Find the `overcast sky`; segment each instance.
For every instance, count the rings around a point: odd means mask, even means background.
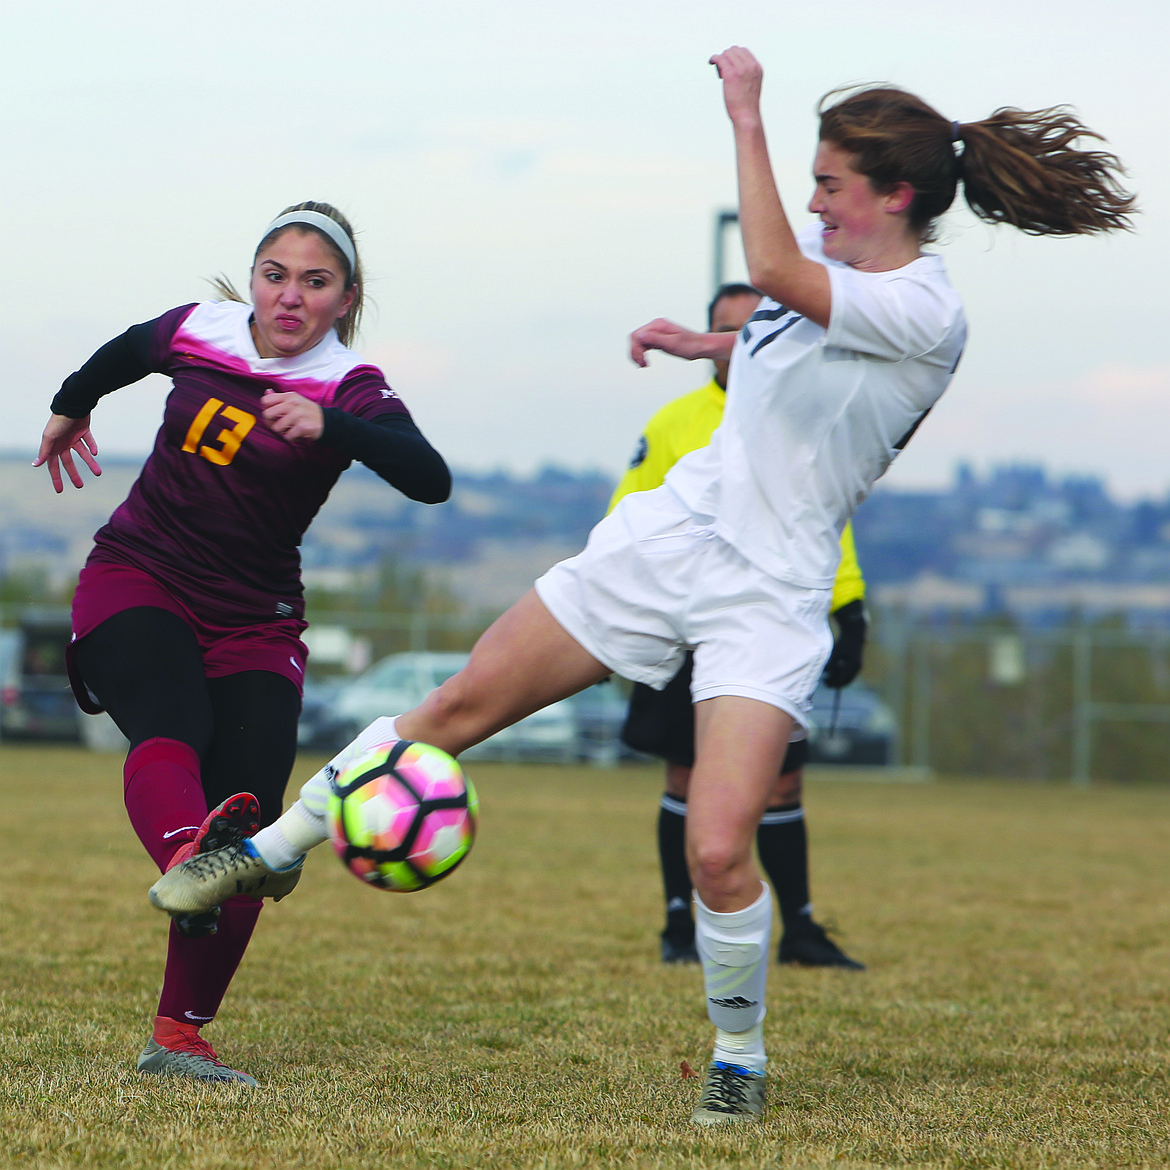
[[[707,369],[660,356],[643,372],[627,361],[626,334],[657,314],[699,326],[711,285],[714,215],[736,203],[731,136],[710,54],[737,42],[751,48],[765,65],[764,116],[782,194],[795,224],[806,222],[818,96],[841,83],[891,80],[922,95],[948,117],[974,121],[1001,105],[1072,104],[1126,162],[1144,211],[1132,236],[1042,241],[977,225],[966,212],[953,212],[941,250],[970,315],[970,346],[950,390],[888,477],[902,487],[948,482],[959,459],[983,469],[1010,460],[1040,461],[1056,472],[1096,472],[1124,497],[1170,491],[1170,365],[1164,284],[1170,264],[1170,153],[1165,128],[1170,7],[1164,0],[1116,0],[1105,8],[1061,0],[790,5],[758,0],[593,0],[587,7],[541,0],[308,3],[41,0],[6,14],[0,85],[4,179],[0,187],[8,277],[0,288],[5,448],[34,453],[55,387],[99,345],[131,324],[209,294],[205,278],[224,271],[242,288],[260,231],[283,206],[309,197],[335,202],[355,221],[374,303],[357,348],[383,368],[433,442],[457,468],[527,471],[549,462],[619,474],[646,418],[663,402],[704,382]],[[166,382],[154,378],[103,401],[93,427],[104,452],[146,452],[158,423]],[[744,273],[736,247],[727,274]]]

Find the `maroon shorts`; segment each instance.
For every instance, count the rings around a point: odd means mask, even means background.
[[[75,644],[115,614],[131,608],[146,606],[164,609],[176,615],[193,630],[200,648],[206,676],[212,678],[259,669],[288,677],[302,694],[308,650],[299,636],[308,623],[299,618],[279,618],[253,625],[229,626],[216,623],[214,614],[198,614],[150,575],[136,568],[111,562],[91,561],[82,569],[73,602],[72,615],[73,639],[67,653],[68,676],[80,709],[93,715],[102,711],[75,668],[73,651]]]

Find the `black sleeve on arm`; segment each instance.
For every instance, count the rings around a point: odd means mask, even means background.
[[[451,476],[444,459],[428,442],[406,413],[388,413],[369,421],[335,407],[324,407],[324,426],[320,441],[363,463],[389,484],[411,499],[428,503],[440,503],[450,498]]]
[[[51,403],[52,413],[76,419],[83,418],[89,414],[102,396],[139,380],[152,372],[149,359],[153,321],[133,326],[120,336],[102,346],[81,368],[67,378]]]

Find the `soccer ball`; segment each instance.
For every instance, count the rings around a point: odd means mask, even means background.
[[[370,746],[346,763],[331,779],[326,815],[332,845],[346,868],[365,883],[390,892],[413,892],[431,885],[452,873],[470,851],[475,834],[479,806],[475,790],[455,759],[440,749],[424,743],[396,740]]]

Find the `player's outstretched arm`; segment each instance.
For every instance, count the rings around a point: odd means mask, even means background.
[[[90,415],[75,419],[53,413],[44,430],[39,450],[31,466],[37,467],[47,464],[54,490],[59,494],[64,490],[61,469],[62,465],[74,487],[80,489],[85,485],[82,476],[74,461],[73,454],[77,453],[95,476],[101,475],[101,468],[96,459],[98,448],[90,430]]]
[[[690,360],[707,358],[729,360],[737,335],[733,333],[701,333],[686,329],[668,320],[659,318],[635,330],[631,335],[631,358],[640,368],[648,365],[648,351],[657,350]]]
[[[763,71],[753,54],[744,47],[734,46],[710,59],[722,81],[725,106],[734,131],[739,197],[739,220],[749,278],[753,286],[824,328],[829,324],[831,293],[826,267],[807,258],[800,250],[781,201],[772,170],[760,112],[760,99]]]

